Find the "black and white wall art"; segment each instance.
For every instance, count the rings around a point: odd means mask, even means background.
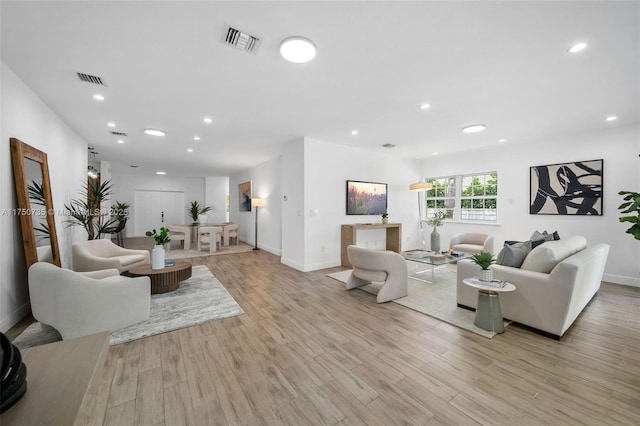
[[[530,214],[567,215],[602,215],[603,159],[537,166],[530,167]]]

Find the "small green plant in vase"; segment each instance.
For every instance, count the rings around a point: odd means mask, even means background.
[[[386,211],[381,214],[382,223],[384,224],[388,223],[388,213]]]
[[[492,264],[496,262],[491,252],[482,252],[472,255],[471,260],[481,268],[479,273],[479,277],[480,281],[493,281],[493,270],[489,269]]]
[[[148,231],[144,234],[149,237],[153,237],[156,245],[163,246],[171,241],[169,235],[169,230],[165,227],[161,227],[158,233],[154,228],[152,231]]]
[[[207,213],[213,209],[209,206],[202,206],[196,201],[192,201],[189,208],[187,210],[195,226],[199,223],[199,215],[203,215]]]

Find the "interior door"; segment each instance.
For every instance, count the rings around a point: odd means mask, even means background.
[[[184,192],[178,191],[136,190],[134,200],[134,228],[135,236],[144,236],[146,231],[154,229],[159,230],[159,228],[171,224],[184,225],[186,210]]]

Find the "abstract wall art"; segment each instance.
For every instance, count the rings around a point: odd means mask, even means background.
[[[248,181],[238,185],[239,209],[240,212],[250,212],[252,209],[251,203],[252,195],[252,182]]]
[[[530,167],[530,214],[567,215],[603,215],[603,209],[602,191],[603,185],[603,159],[537,166]]]

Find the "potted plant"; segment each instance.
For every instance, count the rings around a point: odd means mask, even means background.
[[[166,227],[161,227],[159,234],[154,228],[152,231],[148,231],[144,234],[149,237],[153,237],[155,242],[155,246],[152,252],[152,269],[156,270],[159,269],[163,269],[165,265],[165,255],[164,246],[170,242],[169,231]]]
[[[213,209],[209,206],[201,206],[198,201],[192,201],[190,206],[187,210],[192,220],[194,225],[196,225],[202,222],[206,223],[207,219],[206,214]]]
[[[479,273],[479,277],[480,281],[493,281],[493,271],[489,267],[495,262],[495,258],[493,257],[492,253],[488,252],[483,252],[472,255],[471,260],[481,268]]]
[[[443,220],[446,216],[446,211],[442,210],[435,212],[433,217],[426,221],[428,225],[433,227],[433,230],[431,234],[431,250],[437,253],[441,252],[440,251],[440,235],[437,231],[437,227],[442,226],[443,224]]]
[[[117,221],[116,217],[109,217],[108,213],[104,213],[101,209],[101,205],[107,200],[113,191],[111,181],[107,180],[101,183],[96,179],[89,179],[87,183],[86,190],[83,190],[79,199],[72,199],[69,204],[64,205],[70,218],[66,220],[67,226],[80,226],[84,228],[88,235],[88,240],[99,239],[104,235],[110,233]]]
[[[640,193],[629,191],[621,191],[617,194],[622,195],[625,202],[618,207],[621,213],[630,213],[630,216],[623,216],[619,218],[620,223],[628,222],[633,225],[624,232],[631,234],[636,240],[640,240]]]
[[[386,211],[382,213],[381,216],[382,223],[384,224],[388,223],[388,214]]]

